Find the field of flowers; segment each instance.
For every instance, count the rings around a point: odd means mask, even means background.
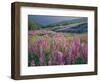
[[[28,32],[28,66],[40,66],[57,65],[65,65],[82,64],[87,64],[88,58],[88,52],[87,33],[79,34],[68,33],[56,32],[44,30],[36,30],[32,31],[32,30]]]

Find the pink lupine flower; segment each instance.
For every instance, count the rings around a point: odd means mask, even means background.
[[[81,53],[85,59],[87,59],[88,53],[88,46],[86,44],[82,44],[81,47]]]
[[[64,65],[64,58],[63,53],[58,51],[57,53],[58,55],[58,61],[60,65]]]
[[[68,64],[72,64],[72,63],[75,58],[75,57],[79,55],[80,45],[80,39],[79,38],[75,38],[72,40],[71,47],[68,51],[68,53],[66,57],[67,62]]]
[[[32,53],[32,45],[30,44],[28,44],[28,52]]]
[[[33,60],[32,59],[31,66],[35,66],[35,61]]]
[[[71,51],[73,50],[69,49],[69,51],[66,56],[67,64],[72,64],[72,62],[74,58],[74,57]]]
[[[39,48],[40,56],[40,65],[44,65],[44,56],[42,44]]]
[[[33,44],[30,38],[28,40],[28,50],[31,54],[32,52],[32,46]]]
[[[36,42],[32,47],[32,50],[34,54],[37,54],[38,50],[38,47]]]
[[[40,30],[37,30],[33,31],[29,31],[29,35],[28,48],[29,53],[32,52],[30,53],[35,53],[31,55],[37,54],[36,59],[39,58],[38,61],[39,64],[37,64],[42,66],[47,64],[48,65],[60,65],[69,64],[73,64],[73,61],[76,60],[74,59],[78,57],[82,57],[82,59],[83,59],[87,62],[88,49],[87,44],[80,42],[80,38],[75,36],[76,37],[70,37],[66,38],[66,34],[62,33],[50,32],[49,30],[48,32],[44,30],[38,31]],[[38,40],[37,38],[36,40],[33,44],[32,39],[32,38],[34,35],[38,35],[37,36],[41,34],[45,34],[43,36],[39,36]],[[29,64],[33,66],[36,64],[34,63],[38,63],[34,60]],[[46,53],[46,57],[45,55]],[[46,58],[47,56],[47,60]],[[45,62],[46,60],[46,64]]]
[[[43,44],[44,48],[48,47],[48,43],[47,39],[44,39],[44,43]]]
[[[55,41],[53,39],[51,46],[50,44],[51,50],[55,51],[57,49],[56,46]]]
[[[41,57],[43,54],[43,47],[41,46],[39,47],[40,55]]]
[[[41,47],[46,48],[48,45],[48,41],[45,39],[40,39],[38,42],[38,46],[43,46]]]
[[[57,51],[54,53],[55,57],[55,62],[59,65],[64,65],[64,57],[62,52],[58,51]]]
[[[52,61],[50,59],[48,62],[48,65],[52,65]]]
[[[44,57],[42,56],[41,55],[39,59],[40,61],[40,65],[44,65]]]
[[[57,55],[55,50],[52,50],[51,55],[52,59],[52,63],[53,65],[57,65]],[[50,59],[51,59],[51,58],[50,57]]]
[[[41,39],[37,41],[37,43],[38,47],[43,46],[43,43]]]
[[[72,53],[74,57],[75,56],[78,54],[80,47],[80,39],[78,38],[74,38],[72,42],[72,47],[71,45],[72,50],[71,51],[71,55]]]

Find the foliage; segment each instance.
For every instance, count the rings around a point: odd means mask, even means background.
[[[86,64],[87,62],[88,49],[87,42],[81,41],[81,38],[78,36],[74,36],[72,35],[69,37],[65,35],[67,34],[63,33],[58,33],[56,32],[44,31],[41,30],[37,32],[35,31],[31,31],[31,36],[29,33],[28,37],[29,35],[28,52],[29,50],[28,59],[28,65],[31,66],[37,66],[52,65],[61,65],[76,64]]]

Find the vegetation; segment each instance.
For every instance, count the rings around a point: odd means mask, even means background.
[[[34,21],[28,21],[28,66],[39,66],[56,65],[65,65],[82,64],[87,64],[88,58],[88,47],[87,32],[88,26],[87,28],[87,23],[82,20],[78,19],[80,20],[64,21],[59,23],[49,24],[44,26]]]
[[[36,31],[35,29],[32,36],[29,32],[29,47],[28,49],[29,53],[28,57],[29,55],[29,64],[27,65],[32,66],[36,66],[53,65],[60,65],[77,64],[86,64],[87,62],[87,41],[84,41],[82,38],[83,36],[86,37],[87,37],[87,34],[86,33],[80,34],[74,34],[74,38],[72,34],[68,33],[58,33],[54,32],[48,33],[50,32],[45,30],[45,34],[43,36],[43,32],[40,32],[43,30],[41,30]],[[86,40],[86,38],[84,39]]]

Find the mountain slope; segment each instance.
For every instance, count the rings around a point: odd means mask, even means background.
[[[68,26],[58,29],[52,31],[59,32],[65,32],[78,33],[87,32],[88,31],[88,27],[87,23],[83,23],[77,26],[69,27],[66,27]]]
[[[79,23],[87,23],[87,21],[88,21],[86,17],[81,17],[83,18],[80,18],[69,20],[58,22],[50,24],[45,26],[45,28],[52,27],[50,28],[57,26],[63,26],[72,24]]]

